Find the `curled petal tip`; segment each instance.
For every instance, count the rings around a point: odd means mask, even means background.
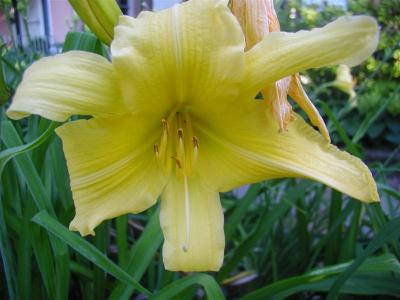
[[[338,30],[342,30],[346,32],[347,28],[352,28],[349,30],[346,38],[352,40],[354,47],[358,49],[351,55],[341,61],[335,63],[341,63],[349,66],[350,67],[357,65],[361,63],[370,56],[371,56],[378,46],[380,29],[378,24],[375,18],[368,16],[344,16],[339,18],[335,21],[331,23],[326,26],[327,29],[336,26]]]
[[[85,236],[90,235],[95,236],[95,233],[92,227],[91,229],[90,226],[84,222],[81,222],[77,216],[75,216],[75,217],[71,222],[69,226],[69,230],[72,231],[77,231],[79,232],[81,236]]]

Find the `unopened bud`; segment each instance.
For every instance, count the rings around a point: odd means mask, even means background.
[[[81,19],[100,40],[107,45],[111,44],[114,34],[114,27],[117,25],[119,17],[122,13],[116,1],[114,0],[69,0],[69,2]]]

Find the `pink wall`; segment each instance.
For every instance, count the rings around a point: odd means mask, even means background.
[[[52,37],[54,43],[63,43],[65,36],[70,29],[70,25],[72,21],[73,15],[73,10],[67,0],[50,0],[49,2],[51,19],[50,20],[52,28]]]
[[[0,13],[0,34],[2,38],[5,42],[9,42],[9,33],[7,25],[5,18],[1,12]]]

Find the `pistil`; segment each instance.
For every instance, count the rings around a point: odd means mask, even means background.
[[[185,236],[185,242],[182,246],[182,250],[186,253],[189,249],[190,228],[190,206],[189,191],[188,180],[186,175],[183,176],[184,186],[185,208],[185,231],[186,235]]]

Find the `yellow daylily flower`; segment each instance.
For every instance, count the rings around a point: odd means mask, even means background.
[[[160,12],[144,12],[136,19],[121,15],[111,47],[111,61],[92,53],[74,51],[39,60],[26,71],[7,114],[16,120],[32,113],[57,121],[66,121],[70,115],[91,115],[92,119],[69,122],[58,128],[57,133],[62,139],[70,176],[76,214],[70,225],[70,229],[79,231],[82,235],[94,234],[94,228],[104,220],[128,213],[139,213],[155,203],[161,194],[161,224],[164,235],[163,258],[166,269],[176,271],[217,271],[222,264],[224,249],[223,214],[218,193],[246,184],[272,178],[291,177],[312,178],[362,201],[371,202],[379,200],[375,182],[368,168],[357,158],[332,146],[299,116],[290,124],[287,132],[279,133],[277,123],[263,111],[263,103],[253,99],[260,90],[280,79],[305,69],[340,63],[358,64],[370,55],[377,46],[378,29],[374,19],[362,16],[341,18],[323,28],[295,33],[276,32],[267,35],[249,51],[244,51],[245,45],[243,33],[236,19],[227,6],[227,1],[192,0]]]
[[[119,17],[122,13],[118,5],[115,0],[68,0],[71,5],[82,20],[90,29],[101,41],[107,45],[109,45],[113,39],[114,27],[117,25]]]
[[[292,107],[288,101],[287,94],[304,110],[313,125],[317,127],[325,138],[330,141],[329,132],[320,114],[307,95],[300,82],[299,73],[282,78],[263,88],[262,92],[265,102],[270,109],[275,120],[278,122],[280,131],[286,131],[290,122],[294,121],[295,117]],[[268,33],[280,31],[280,25],[274,7],[273,0],[231,0],[231,9],[233,13],[237,18],[243,30],[246,42],[246,50],[250,49],[264,38]]]
[[[343,65],[339,65],[336,71],[336,77],[332,84],[332,85],[336,87],[342,91],[348,94],[350,98],[350,100],[353,100],[356,96],[356,92],[355,94],[354,87],[356,82],[353,78],[349,66],[342,64]]]

